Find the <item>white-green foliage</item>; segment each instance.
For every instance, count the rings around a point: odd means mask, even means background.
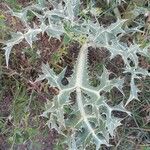
[[[143,69],[138,66],[138,54],[145,56],[149,56],[148,47],[142,48],[138,44],[134,43],[129,46],[126,43],[120,42],[121,37],[127,32],[131,30],[129,29],[123,30],[122,27],[126,20],[119,20],[107,27],[104,27],[96,21],[92,19],[86,21],[76,16],[81,12],[80,8],[81,2],[78,0],[64,0],[64,3],[55,0],[50,2],[53,6],[53,10],[49,10],[45,1],[39,0],[38,4],[26,7],[20,12],[12,12],[13,15],[21,19],[26,27],[25,31],[12,34],[12,38],[8,41],[5,42],[5,48],[4,46],[7,67],[8,65],[9,55],[14,45],[19,44],[24,38],[31,47],[33,43],[36,40],[39,33],[47,33],[50,39],[52,37],[59,39],[64,35],[74,38],[75,35],[84,37],[85,39],[80,51],[74,67],[72,76],[68,80],[68,84],[63,86],[62,81],[66,68],[60,74],[56,74],[49,66],[48,64],[42,64],[42,71],[43,73],[35,82],[47,79],[49,86],[59,88],[59,95],[54,96],[53,100],[49,100],[45,105],[45,110],[41,116],[48,118],[47,124],[51,129],[55,129],[60,135],[64,136],[63,143],[67,145],[69,150],[82,150],[91,144],[95,144],[97,150],[99,149],[102,144],[109,146],[109,138],[115,136],[115,129],[121,125],[121,118],[113,116],[112,111],[120,111],[125,112],[130,115],[130,113],[125,108],[123,102],[113,107],[108,105],[108,100],[104,95],[100,95],[101,91],[110,92],[115,86],[125,97],[123,90],[124,78],[109,79],[110,72],[104,66],[102,75],[98,77],[100,81],[99,85],[95,87],[91,86],[89,82],[88,69],[88,53],[91,52],[87,49],[90,47],[106,48],[110,53],[110,59],[120,55],[125,63],[124,74],[129,73],[131,74],[130,90],[130,94],[128,99],[126,105],[134,99],[138,99],[138,94],[139,90],[135,83],[135,79],[141,78],[141,75],[145,77],[149,75],[148,71]],[[31,28],[29,24],[28,25],[27,12],[32,12],[38,19],[41,25]],[[71,100],[71,93],[75,92],[76,97],[75,100]]]
[[[115,2],[117,4],[121,4],[121,2],[127,2],[124,0],[107,0],[107,4],[110,4]]]

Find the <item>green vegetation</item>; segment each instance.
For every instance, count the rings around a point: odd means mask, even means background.
[[[51,150],[97,150],[101,149],[122,150],[150,150],[150,99],[150,34],[150,2],[147,0],[102,0],[98,1],[92,0],[48,0],[27,1],[19,0],[3,0],[0,4],[0,149],[23,150],[21,149],[40,150],[44,149]]]

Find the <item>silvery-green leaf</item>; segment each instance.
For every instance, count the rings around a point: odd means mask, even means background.
[[[48,0],[56,9],[57,7],[60,3],[60,0]]]
[[[3,48],[5,50],[5,54],[6,64],[8,68],[9,59],[10,53],[12,49],[12,46],[7,46]]]
[[[26,23],[27,19],[27,10],[23,10],[22,12],[16,12],[12,11],[12,15],[18,18],[23,22]]]
[[[148,70],[138,67],[137,68],[135,67],[126,67],[124,73],[129,73],[131,74],[130,89],[130,94],[128,99],[126,103],[126,105],[134,99],[139,100],[138,96],[138,92],[140,92],[140,91],[135,84],[135,79],[140,79],[141,77],[140,75],[144,76],[142,77],[150,76],[150,72],[149,74]]]
[[[123,120],[112,116],[111,118],[107,118],[106,123],[106,125],[111,136],[112,136],[112,137],[116,134],[114,133],[117,127],[121,125],[120,121]]]
[[[112,109],[116,111],[121,111],[127,113],[129,115],[131,115],[131,111],[130,113],[125,107],[123,103],[123,101],[121,102],[117,105],[113,106]]]
[[[34,40],[35,40],[37,35],[41,32],[41,29],[31,29],[31,27],[28,31],[28,32],[25,33],[24,36],[25,39],[30,46],[31,48],[32,46],[32,44]]]
[[[47,107],[45,111],[46,114],[50,114],[56,117],[56,121],[58,124],[61,123],[60,127],[64,127],[67,128],[68,126],[72,128],[72,130],[76,132],[74,140],[77,149],[83,149],[89,145],[89,143],[96,145],[97,149],[103,144],[108,145],[109,135],[114,136],[116,128],[121,125],[120,122],[121,119],[112,116],[112,111],[117,110],[127,112],[123,106],[123,104],[115,107],[110,107],[106,102],[106,98],[100,96],[98,90],[91,86],[87,86],[89,81],[83,79],[88,77],[83,75],[87,73],[87,64],[88,44],[81,47],[81,50],[78,57],[77,62],[74,68],[71,80],[68,80],[68,85],[61,86],[61,80],[65,74],[65,70],[60,74],[55,74],[50,68],[47,63],[47,65],[42,66],[43,74],[40,78],[40,80],[45,78],[48,80],[50,85],[52,86],[56,83],[55,85],[60,89],[59,93],[52,102],[52,105]],[[102,90],[107,91],[116,86],[119,90],[122,90],[123,79],[117,79],[109,80],[109,74],[108,70],[104,67],[102,76],[100,77],[101,83],[99,90],[104,89]],[[72,108],[73,112],[66,115],[74,115],[74,116],[69,124],[69,117],[66,119],[64,119],[65,106],[67,108]],[[70,95],[72,92],[76,92],[75,100],[74,104],[70,103]],[[56,128],[58,127],[54,124],[54,125],[50,122],[48,123],[51,124]],[[103,137],[99,136],[99,133],[102,134]],[[106,118],[105,118],[101,115],[106,115]],[[59,132],[60,133],[61,128],[58,128]],[[108,130],[105,129],[108,128]]]
[[[44,24],[46,23],[42,22],[40,26],[40,28],[42,32],[43,35],[44,33],[47,29],[48,28],[47,25]]]
[[[37,78],[35,82],[36,82],[46,79],[48,80],[48,84],[49,84],[54,87],[55,87],[59,86],[57,82],[57,77],[54,71],[51,69],[50,68],[48,64],[42,64],[42,73],[44,74],[40,75],[39,74],[39,78]]]
[[[79,10],[80,2],[80,0],[64,0],[65,4],[65,11],[67,16],[72,23],[73,23],[73,21]]]
[[[107,46],[108,42],[109,42],[113,39],[117,39],[116,38],[118,34],[122,34],[126,32],[122,29],[122,27],[126,20],[116,20],[118,21],[112,24],[108,27],[104,28],[105,27],[100,26],[98,22],[94,23],[90,21],[89,21],[87,26],[88,26],[89,29],[88,29],[90,41],[94,41],[95,43],[100,44],[103,46],[101,47],[105,47],[105,43]]]
[[[49,18],[49,20],[57,21],[61,21],[59,20],[66,18],[65,14],[64,13],[63,8],[61,9],[54,9],[50,11],[46,11],[45,13],[45,17],[48,18]]]
[[[60,40],[60,36],[65,32],[63,27],[61,26],[49,25],[46,30],[46,32],[48,35],[48,36],[56,38]]]
[[[20,32],[16,32],[18,33],[12,33],[12,38],[9,40],[3,43],[7,45],[3,48],[5,51],[6,64],[8,68],[8,65],[10,53],[14,45],[19,44],[23,39],[24,38],[22,33]]]
[[[123,29],[122,28],[122,27],[126,20],[122,20],[118,19],[115,23],[113,23],[106,29],[108,33],[112,34],[116,36],[121,33],[125,33]]]
[[[139,62],[138,63],[138,58],[137,54],[140,54],[145,55],[145,52],[140,48],[138,44],[132,44],[129,46],[127,46],[127,44],[122,43],[116,40],[112,40],[112,44],[109,45],[105,45],[105,49],[106,48],[111,52],[111,56],[110,59],[114,58],[115,56],[120,55],[122,58],[124,62],[129,68],[130,64],[130,60],[129,62],[130,59],[134,64],[135,67],[137,67]]]
[[[136,17],[140,15],[140,14],[144,14],[149,11],[148,10],[145,6],[145,8],[143,7],[142,7],[135,7],[132,11],[133,15]]]
[[[46,2],[46,0],[37,0],[39,5],[41,6],[45,6]]]
[[[125,105],[126,105],[132,101],[133,100],[138,100],[139,101],[138,95],[138,91],[139,93],[140,91],[135,84],[134,78],[131,78],[130,87],[131,88],[130,91],[130,95]]]
[[[23,39],[24,38],[22,33],[20,32],[16,32],[18,33],[12,33],[11,36],[12,38],[4,43],[5,44],[8,46],[13,46],[20,43]]]

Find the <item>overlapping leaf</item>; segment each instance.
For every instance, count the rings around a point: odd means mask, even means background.
[[[46,107],[46,111],[43,114],[46,118],[49,113],[51,119],[54,115],[58,126],[65,128],[68,126],[75,132],[75,137],[74,142],[77,142],[76,148],[80,149],[83,142],[83,147],[88,147],[89,143],[93,143],[96,145],[96,149],[98,150],[102,144],[108,145],[109,138],[109,134],[114,137],[116,128],[120,125],[121,119],[112,116],[112,111],[116,110],[125,112],[129,114],[129,112],[124,108],[123,103],[115,107],[110,107],[107,103],[107,99],[102,96],[98,93],[103,90],[106,91],[110,91],[113,87],[117,87],[122,92],[122,86],[123,80],[118,79],[114,80],[115,79],[109,80],[109,73],[105,67],[102,76],[100,86],[98,86],[98,89],[92,88],[91,84],[90,86],[84,86],[89,84],[89,80],[85,80],[82,82],[87,65],[88,46],[83,46],[79,55],[73,76],[72,80],[70,80],[66,88],[60,88],[60,92],[54,99],[51,103],[51,107]],[[57,76],[47,65],[43,65],[42,69],[43,71],[43,75],[41,75],[37,81],[47,78],[49,85],[54,86],[60,87],[60,83],[57,82],[59,75]],[[70,96],[73,91],[75,91],[76,95],[73,106],[71,106],[71,96]],[[72,111],[69,115],[66,111],[68,117],[66,119],[62,116],[65,115],[65,110],[67,106],[68,109],[72,109]],[[50,118],[48,122],[58,130],[60,134],[60,129],[53,124]]]
[[[105,94],[99,94],[102,92],[110,92],[115,86],[125,97],[123,90],[124,79],[120,77],[113,79],[109,79],[110,72],[103,66],[103,73],[98,77],[100,82],[95,88],[89,83],[88,64],[88,53],[91,52],[87,49],[91,46],[100,48],[103,47],[110,51],[110,59],[115,58],[118,54],[122,57],[125,66],[124,73],[131,73],[130,94],[128,99],[126,105],[134,99],[138,99],[138,92],[140,92],[135,82],[135,79],[139,79],[141,76],[145,77],[150,75],[148,71],[139,67],[139,55],[147,56],[149,55],[148,46],[144,48],[137,44],[135,42],[129,45],[120,41],[120,37],[127,32],[131,32],[126,27],[124,31],[122,27],[126,20],[118,20],[107,27],[100,25],[96,19],[96,22],[92,20],[83,20],[78,17],[79,9],[81,4],[80,0],[64,0],[64,3],[57,1],[50,1],[54,9],[51,10],[47,8],[47,1],[43,0],[38,0],[38,4],[30,6],[20,12],[12,12],[12,15],[20,19],[25,23],[27,28],[24,33],[18,32],[13,35],[11,39],[4,43],[5,44],[4,51],[5,49],[6,63],[8,67],[9,56],[13,46],[20,43],[24,38],[31,47],[32,47],[33,42],[37,40],[37,35],[47,33],[49,38],[53,37],[61,40],[61,38],[64,33],[70,37],[81,36],[85,38],[84,43],[81,48],[71,77],[67,79],[69,84],[65,85],[62,82],[65,76],[66,68],[59,74],[57,74],[50,68],[48,64],[42,64],[42,73],[36,81],[37,82],[44,80],[47,80],[48,86],[58,89],[58,94],[54,96],[52,100],[47,100],[45,106],[45,110],[41,116],[42,116],[48,119],[47,124],[50,128],[57,130],[64,138],[64,143],[66,143],[70,149],[80,150],[84,149],[90,145],[95,145],[97,150],[104,144],[109,146],[110,137],[115,136],[116,128],[121,125],[122,118],[115,117],[112,112],[115,111],[121,111],[131,115],[126,109],[122,102],[115,106],[108,106],[108,100],[105,96]],[[32,29],[28,23],[27,17],[28,11],[32,12],[37,18],[40,26],[32,27]],[[66,134],[64,131],[68,129],[70,131]],[[72,98],[72,93],[74,93],[74,97]],[[116,2],[122,2],[120,0]]]

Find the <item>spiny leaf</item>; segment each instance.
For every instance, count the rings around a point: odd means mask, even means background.
[[[145,56],[147,52],[146,49],[141,49],[139,45],[137,44],[132,44],[129,46],[127,46],[127,44],[119,42],[118,40],[112,40],[112,44],[104,46],[111,52],[111,56],[110,59],[114,58],[115,56],[120,55],[122,58],[126,66],[127,65],[129,68],[130,66],[130,62],[132,61],[135,67],[137,67],[139,62],[138,63],[138,58],[137,54],[140,54]]]
[[[18,18],[24,23],[25,23],[26,26],[27,22],[27,10],[26,9],[20,12],[15,12],[11,10],[11,12],[12,16],[14,16]]]
[[[69,82],[66,88],[61,88],[59,93],[51,103],[51,106],[46,109],[45,113],[50,115],[54,115],[58,124],[62,122],[58,127],[67,127],[67,126],[71,127],[73,131],[76,131],[75,136],[74,142],[76,142],[77,149],[83,148],[83,149],[89,145],[89,143],[96,145],[97,149],[103,144],[108,145],[109,135],[114,136],[116,128],[122,124],[119,122],[123,119],[113,117],[111,112],[115,110],[124,112],[129,113],[124,107],[122,103],[114,107],[110,107],[107,103],[107,99],[99,95],[99,91],[103,89],[105,91],[110,91],[111,88],[116,87],[121,90],[122,90],[123,79],[115,79],[109,80],[109,75],[108,70],[104,67],[102,76],[100,77],[101,83],[99,90],[97,90],[91,86],[87,86],[89,81],[85,79],[83,83],[84,76],[81,76],[86,73],[87,67],[88,43],[82,46],[79,56],[78,55],[77,63],[74,69],[73,76],[72,80],[68,80]],[[46,65],[43,69],[43,73],[48,75],[47,78],[50,82],[51,81],[55,80],[58,88],[59,85],[57,81],[58,76]],[[65,113],[65,108],[72,108],[72,112],[70,115],[68,111],[68,117],[64,120],[63,116]],[[71,93],[75,91],[76,95],[73,106],[70,105]],[[55,129],[59,130],[59,134],[61,129],[56,127],[49,121]],[[85,143],[82,148],[81,143]],[[102,116],[106,114],[106,118]],[[102,133],[102,137],[98,135]],[[44,77],[40,78],[44,80]],[[51,82],[48,83],[51,85]],[[71,83],[74,82],[74,84]]]
[[[38,76],[40,77],[38,78],[37,78],[35,82],[36,82],[46,79],[48,80],[48,84],[49,84],[54,87],[60,86],[57,84],[57,78],[58,78],[54,71],[51,69],[50,68],[48,64],[42,64],[42,70],[43,74]]]
[[[63,137],[62,144],[67,144],[70,149],[81,150],[85,149],[91,145],[95,145],[96,150],[100,149],[101,145],[105,144],[106,146],[110,146],[109,141],[115,134],[117,127],[121,125],[122,118],[114,117],[113,111],[121,111],[131,115],[125,108],[123,102],[115,106],[110,106],[108,103],[109,99],[105,95],[100,93],[100,92],[104,91],[104,93],[109,92],[115,87],[125,96],[122,89],[123,87],[124,79],[120,77],[112,79],[109,78],[110,73],[104,66],[103,72],[99,77],[100,83],[97,87],[93,87],[89,82],[88,63],[88,55],[91,51],[88,50],[89,47],[98,47],[107,49],[110,53],[110,60],[120,54],[124,62],[124,73],[131,73],[130,91],[130,95],[127,101],[126,105],[134,99],[138,99],[138,94],[139,90],[135,82],[135,78],[140,80],[141,76],[145,77],[150,75],[150,73],[146,70],[138,67],[139,63],[139,54],[145,56],[149,55],[148,49],[149,45],[143,48],[135,42],[129,45],[129,44],[121,42],[121,38],[124,34],[132,32],[133,33],[137,32],[141,27],[130,30],[126,26],[123,30],[123,25],[126,20],[119,19],[114,23],[109,26],[105,27],[98,22],[98,18],[84,19],[84,17],[80,17],[79,10],[81,4],[80,0],[64,0],[63,2],[58,0],[50,1],[53,7],[51,10],[47,7],[48,1],[44,0],[39,0],[37,4],[30,6],[19,12],[12,12],[13,15],[19,18],[23,21],[26,28],[24,33],[19,32],[12,37],[12,39],[6,42],[4,47],[7,66],[8,63],[10,52],[14,45],[19,44],[24,38],[32,48],[32,43],[36,40],[39,33],[46,33],[49,38],[53,37],[61,40],[64,34],[68,36],[72,40],[78,41],[82,45],[75,65],[71,77],[67,78],[68,83],[63,85],[63,80],[65,78],[66,67],[61,73],[57,74],[50,68],[48,64],[42,64],[42,73],[36,81],[48,80],[47,81],[48,86],[59,89],[56,95],[53,94],[53,98],[45,103],[45,110],[41,116],[47,118],[47,124],[49,128],[54,129]],[[27,21],[28,15],[28,11],[32,12],[37,18],[39,22],[39,26],[31,28]],[[122,0],[116,0],[116,4]],[[83,40],[80,40],[82,36]]]
[[[9,41],[5,42],[6,45],[3,49],[5,50],[6,64],[8,68],[8,65],[10,53],[14,45],[19,44],[23,39],[24,38],[22,33],[20,32],[16,32],[18,33],[12,33],[12,39],[8,40]]]
[[[30,29],[32,28],[28,29],[28,32],[24,34],[24,37],[32,49],[32,42],[36,40],[37,40],[36,37],[41,31],[40,29]]]
[[[95,22],[97,23],[94,23],[90,21],[89,21],[87,25],[88,27],[88,32],[87,32],[89,35],[90,41],[94,41],[92,42],[103,45],[102,47],[106,47],[104,46],[109,44],[107,43],[109,42],[113,39],[117,39],[116,38],[118,34],[122,34],[126,32],[122,29],[122,27],[123,25],[126,20],[116,20],[118,21],[114,23],[109,26],[110,27],[105,28],[99,25],[99,23]]]
[[[65,4],[65,11],[68,17],[73,24],[73,21],[75,17],[78,13],[80,2],[80,0],[64,0]]]
[[[140,92],[140,91],[135,84],[134,78],[132,76],[131,80],[130,85],[131,90],[130,88],[130,95],[125,105],[127,105],[129,103],[134,99],[139,101],[138,96],[138,92]]]
[[[140,79],[141,77],[140,75],[144,76],[142,77],[150,76],[150,72],[149,74],[148,70],[138,67],[126,67],[124,73],[129,73],[131,74],[130,89],[130,95],[126,103],[126,105],[132,101],[134,99],[139,100],[138,96],[138,92],[140,92],[140,91],[137,87],[135,83],[135,79]]]
[[[60,26],[54,25],[49,25],[46,30],[46,34],[47,33],[49,37],[53,37],[56,38],[60,40],[60,36],[65,32],[63,26],[59,25]]]
[[[8,46],[3,48],[5,51],[6,64],[8,68],[9,61],[9,58],[11,50],[12,50],[12,46]]]
[[[111,89],[115,87],[124,95],[122,88],[123,88],[124,79],[119,79],[121,78],[115,79],[110,80],[109,78],[109,74],[110,74],[106,68],[104,66],[103,71],[102,75],[98,78],[100,79],[100,84],[97,88],[97,89],[100,93],[101,91],[110,92]]]

